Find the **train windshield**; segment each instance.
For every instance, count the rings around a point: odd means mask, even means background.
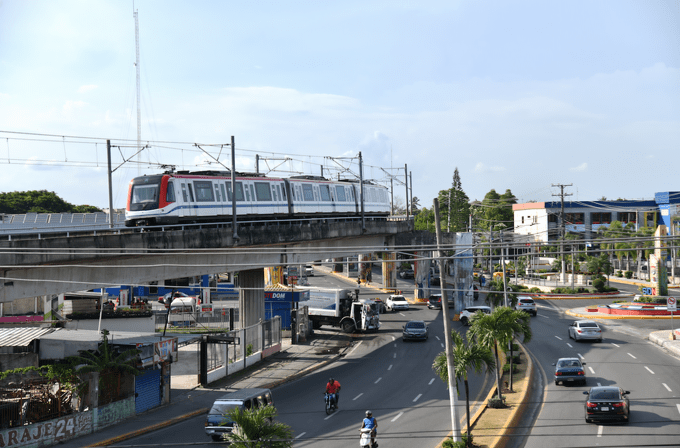
[[[133,185],[130,203],[130,210],[133,211],[154,209],[158,208],[160,187],[158,184],[154,185],[145,184],[143,185]]]

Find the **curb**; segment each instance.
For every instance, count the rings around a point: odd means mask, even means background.
[[[87,446],[90,447],[102,447],[107,446],[139,436],[156,430],[161,429],[176,423],[208,412],[210,408],[202,408],[192,412],[176,417],[169,420],[146,427],[102,441]]]
[[[528,365],[525,377],[527,380],[526,386],[520,396],[520,401],[515,410],[513,410],[508,420],[506,421],[505,426],[499,437],[498,442],[494,441],[491,445],[492,448],[503,448],[507,445],[511,438],[506,436],[514,434],[514,428],[517,424],[524,413],[529,403],[528,403],[526,399],[530,389],[529,384],[533,376],[533,361],[522,344],[517,342],[528,361]]]
[[[584,314],[576,312],[572,310],[568,310],[564,313],[573,317],[579,317],[589,319],[607,319],[611,320],[632,319],[671,319],[671,316],[647,316],[625,315],[603,315],[600,313],[586,313]]]

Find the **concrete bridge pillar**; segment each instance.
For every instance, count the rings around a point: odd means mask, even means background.
[[[382,274],[383,282],[383,288],[388,289],[396,289],[397,287],[396,281],[397,277],[397,273],[396,252],[392,251],[394,250],[395,241],[394,237],[390,237],[386,238],[386,248],[393,250],[383,252]]]
[[[239,285],[240,289],[239,302],[239,318],[242,329],[257,323],[265,318],[264,297],[264,269],[253,269],[239,272]]]

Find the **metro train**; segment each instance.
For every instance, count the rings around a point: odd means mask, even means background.
[[[232,215],[231,172],[205,171],[193,172],[181,171],[133,178],[129,185],[125,222],[127,227],[185,223],[230,221]],[[237,216],[241,220],[351,216],[359,216],[361,212],[360,182],[351,180],[332,181],[318,176],[294,176],[289,178],[269,177],[258,174],[237,172],[235,182]],[[390,214],[390,200],[387,188],[364,180],[364,216],[385,217]]]

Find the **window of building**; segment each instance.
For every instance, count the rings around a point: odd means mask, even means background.
[[[583,224],[584,222],[584,213],[567,213],[565,218],[566,224]]]
[[[618,220],[621,222],[625,224],[630,223],[636,223],[637,219],[636,218],[636,212],[618,212]]]
[[[522,215],[521,219],[521,223],[524,224],[524,218]]]
[[[548,217],[548,222],[551,223],[557,223],[558,219],[557,215],[555,214],[549,214]]]

